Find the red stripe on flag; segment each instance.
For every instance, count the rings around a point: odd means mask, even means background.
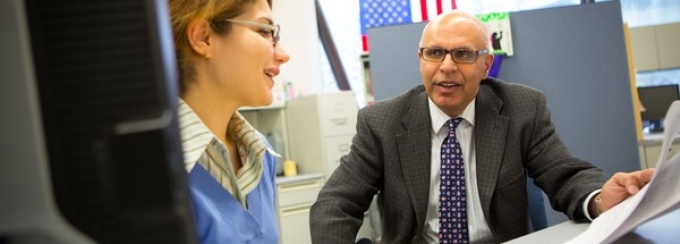
[[[425,21],[429,19],[428,17],[427,10],[427,0],[420,0],[420,5],[421,15],[422,21]]]
[[[452,9],[457,9],[456,0],[451,0],[452,2]]]
[[[363,34],[365,35],[362,35],[362,48],[364,52],[367,52],[368,50],[368,39],[367,35]]]
[[[442,13],[443,11],[442,0],[437,0],[436,3],[437,13],[438,15]]]

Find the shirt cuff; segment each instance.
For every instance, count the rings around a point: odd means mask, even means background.
[[[585,216],[589,221],[593,221],[594,218],[591,217],[588,210],[588,206],[592,198],[596,195],[601,192],[601,189],[598,189],[589,194],[584,201],[582,205],[583,212],[585,213]]]

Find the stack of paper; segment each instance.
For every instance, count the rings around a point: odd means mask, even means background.
[[[669,160],[667,154],[675,137],[680,131],[680,101],[675,101],[670,107],[664,121],[665,128],[661,154],[658,159],[656,171],[651,181],[637,194],[625,200],[595,219],[586,231],[566,243],[611,243],[647,221],[680,208],[680,172],[680,156],[676,155]]]

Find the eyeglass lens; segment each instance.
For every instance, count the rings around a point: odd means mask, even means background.
[[[272,33],[273,43],[275,44],[279,42],[280,38],[280,26],[278,25],[274,25],[274,30],[273,28]]]
[[[259,23],[251,21],[244,20],[230,19],[226,19],[226,21],[241,24],[252,26],[256,27],[263,28],[263,31],[268,31],[268,35],[267,38],[271,40],[274,45],[275,45],[279,42],[280,38],[280,26],[278,25],[272,25]]]

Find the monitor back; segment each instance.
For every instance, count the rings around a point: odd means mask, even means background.
[[[12,56],[3,58],[3,64],[8,60],[25,61],[18,66],[22,71],[10,81],[10,88],[35,95],[35,107],[31,107],[33,101],[16,99],[13,103],[26,102],[27,106],[36,110],[26,125],[16,126],[26,132],[36,130],[35,152],[45,152],[44,156],[23,164],[47,170],[46,174],[24,175],[24,181],[45,182],[47,196],[38,200],[46,204],[27,202],[21,207],[18,199],[11,207],[27,214],[54,209],[63,221],[41,221],[50,224],[65,224],[96,243],[196,243],[176,112],[178,89],[177,71],[166,0],[71,0],[61,1],[39,0],[13,0],[2,4],[19,12],[12,16],[13,26],[4,25],[3,29],[19,32],[18,43],[19,51],[8,50]],[[56,228],[38,226],[37,221],[11,227],[12,220],[0,221],[0,240],[24,236]],[[22,189],[0,192],[0,198],[9,197],[21,199]],[[6,152],[12,155],[2,159],[30,159],[28,153]],[[29,139],[12,133],[2,141],[21,141]],[[2,124],[14,126],[13,121],[7,120]],[[2,183],[21,185],[17,180]],[[46,232],[46,237],[59,234]],[[3,105],[3,110],[13,108]]]

